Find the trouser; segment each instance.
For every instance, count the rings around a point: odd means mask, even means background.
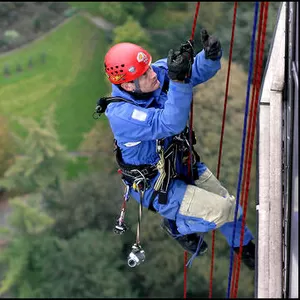
[[[176,220],[178,231],[182,234],[188,234],[192,232],[206,232],[217,229],[222,233],[231,247],[234,228],[234,217],[236,206],[236,201],[234,196],[230,195],[226,188],[223,187],[219,181],[207,167],[206,170],[199,175],[199,179],[195,183],[195,185],[187,185],[187,186]],[[235,231],[235,237],[233,242],[233,246],[236,247],[240,245],[240,237],[242,225],[242,208],[239,206]],[[246,245],[253,237],[248,227],[246,225],[244,231],[244,236],[243,245]]]

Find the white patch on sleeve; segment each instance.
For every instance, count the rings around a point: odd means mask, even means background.
[[[135,119],[141,121],[145,121],[147,116],[147,113],[146,112],[135,109],[134,110],[131,117],[133,118],[131,119]]]
[[[128,142],[124,144],[126,147],[132,147],[137,145],[141,143],[141,141],[137,141],[139,142]]]

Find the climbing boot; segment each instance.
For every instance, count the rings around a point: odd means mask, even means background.
[[[251,240],[248,244],[243,246],[242,249],[242,254],[241,258],[244,264],[251,270],[255,270],[255,245]],[[238,255],[239,251],[239,247],[233,247],[234,250]]]
[[[174,239],[180,244],[183,249],[193,254],[197,251],[198,244],[201,237],[195,233],[180,236],[176,236],[180,234],[177,230],[175,221],[164,218],[161,224],[161,227]],[[202,255],[206,252],[208,248],[207,243],[203,240],[202,240],[199,251],[197,256]]]

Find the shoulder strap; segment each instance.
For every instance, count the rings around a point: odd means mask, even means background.
[[[132,101],[125,99],[121,97],[101,97],[97,102],[97,104],[95,110],[93,114],[93,118],[96,119],[100,118],[101,114],[104,113],[108,105],[113,102],[125,102],[129,103],[134,104]]]

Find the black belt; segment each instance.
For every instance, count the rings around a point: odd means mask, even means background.
[[[164,153],[165,167],[166,176],[163,180],[159,190],[153,192],[151,196],[150,203],[148,209],[156,212],[153,205],[154,200],[158,194],[158,204],[167,204],[167,197],[168,187],[171,179],[177,178],[185,181],[188,183],[187,179],[180,175],[176,173],[176,159],[178,151],[183,152],[189,152],[189,147],[185,146],[188,136],[188,132],[186,129],[183,133],[173,138],[173,142],[171,144]],[[120,149],[115,142],[116,148],[116,159],[121,171],[122,178],[132,185],[136,178],[143,176],[148,180],[150,180],[157,176],[158,172],[156,165],[145,164],[141,165],[137,165],[125,164],[123,161]],[[196,166],[196,162],[200,162],[200,157],[192,146],[193,160],[193,166],[192,171],[193,175],[193,179],[196,180],[198,176],[198,174]],[[195,144],[195,138],[193,134],[193,144]],[[163,140],[158,140],[158,142],[163,143]],[[182,148],[183,144],[185,149]]]
[[[123,161],[120,149],[118,146],[116,149],[116,157],[117,163],[119,166],[122,174],[122,178],[132,184],[133,182],[136,178],[141,176],[141,174],[147,179],[152,179],[157,175],[158,171],[155,165],[146,164],[138,165],[125,164]]]

